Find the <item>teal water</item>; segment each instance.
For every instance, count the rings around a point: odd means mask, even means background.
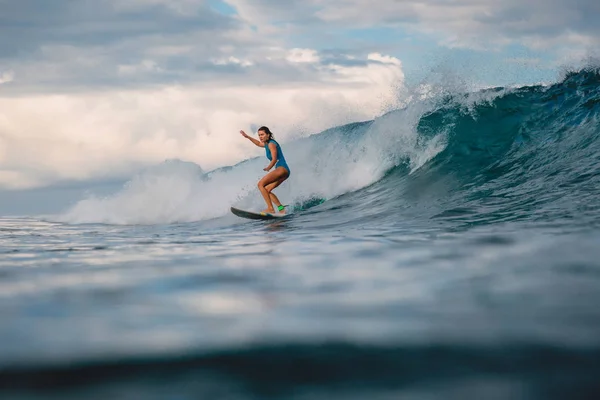
[[[240,194],[238,182],[252,182],[247,172],[264,161],[251,160],[197,177],[185,175],[191,185],[185,207],[155,193],[150,203],[148,188],[165,188],[164,172],[138,176],[111,197],[82,199],[58,215],[5,217],[0,220],[0,390],[3,398],[103,399],[108,398],[180,399],[211,398],[242,399],[282,398],[305,399],[463,399],[467,398],[506,399],[595,398],[600,392],[600,249],[600,74],[592,68],[569,74],[553,85],[489,90],[469,94],[445,93],[431,101],[415,103],[377,119],[335,128],[282,147],[296,174],[281,192],[295,212],[287,219],[267,222],[242,220],[227,213],[228,206],[259,207],[253,187]],[[219,188],[219,203],[206,194],[206,188]]]

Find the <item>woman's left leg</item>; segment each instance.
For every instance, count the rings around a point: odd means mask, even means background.
[[[270,198],[273,204],[274,204],[274,208],[278,209],[282,204],[276,195],[272,191],[287,179],[287,177],[267,185],[266,188],[269,193]]]

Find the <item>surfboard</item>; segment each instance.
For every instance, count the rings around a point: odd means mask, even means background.
[[[235,208],[236,207],[231,207],[231,212],[235,215],[244,218],[258,220],[263,220],[280,219],[289,216],[289,214],[277,214],[279,213],[272,214],[257,212],[248,211]]]

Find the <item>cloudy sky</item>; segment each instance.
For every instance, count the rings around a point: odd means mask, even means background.
[[[283,142],[347,122],[369,119],[397,106],[409,89],[438,73],[455,74],[474,87],[524,84],[555,81],[561,68],[596,55],[600,41],[600,3],[596,0],[432,0],[426,1],[376,0],[0,0],[0,191],[37,187],[64,181],[126,176],[137,167],[173,158],[196,162],[205,170],[235,163],[257,154],[238,134],[239,129],[251,130],[268,124]]]

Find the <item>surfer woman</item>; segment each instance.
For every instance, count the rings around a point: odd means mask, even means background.
[[[259,147],[264,147],[266,151],[266,157],[271,161],[268,166],[264,168],[264,171],[269,171],[258,183],[258,188],[262,195],[267,205],[267,209],[261,212],[266,213],[275,213],[274,204],[280,213],[285,213],[285,206],[283,206],[277,197],[272,191],[287,179],[290,174],[290,170],[287,164],[280,146],[274,139],[271,131],[266,126],[262,126],[258,130],[259,141],[251,137],[242,130],[240,132],[243,136]],[[275,167],[272,171],[269,170]]]

